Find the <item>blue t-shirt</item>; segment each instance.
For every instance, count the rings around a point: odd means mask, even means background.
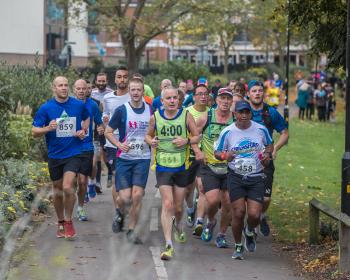
[[[272,126],[271,124],[272,129],[266,126],[263,120],[263,109],[259,110],[256,110],[252,109],[252,120],[268,128],[269,133],[271,138],[272,138],[273,130],[275,130],[279,133],[280,133],[285,129],[287,129],[287,125],[284,119],[278,111],[274,108],[270,106],[268,106],[269,114],[271,118]]]
[[[49,125],[50,121],[57,120],[58,126],[56,130],[48,132],[45,136],[48,149],[48,157],[54,159],[65,159],[80,154],[82,151],[82,141],[78,137],[74,136],[75,132],[81,130],[81,122],[89,118],[89,113],[84,103],[70,96],[67,101],[63,103],[58,102],[55,98],[50,99],[40,107],[35,116],[33,122],[33,127],[43,127]]]
[[[189,93],[191,94],[188,94],[187,98],[184,100],[183,105],[184,107],[188,107],[194,104],[193,95],[193,93]]]
[[[152,104],[152,111],[155,112],[155,111],[163,109],[163,105],[161,101],[161,97],[159,96],[155,98],[154,97]]]
[[[89,113],[90,120],[89,129],[87,136],[84,138],[83,143],[82,151],[92,151],[94,150],[93,139],[93,122],[97,125],[101,125],[102,123],[102,115],[96,102],[91,99],[92,98],[87,98],[85,104],[86,107]]]
[[[127,110],[125,105],[120,105],[114,112],[112,117],[109,122],[108,127],[109,125],[112,129],[117,130],[118,128],[119,134],[119,141],[123,143],[126,135],[126,126]],[[144,102],[142,108],[135,108],[131,106],[132,110],[137,114],[141,114],[144,112],[145,108]]]

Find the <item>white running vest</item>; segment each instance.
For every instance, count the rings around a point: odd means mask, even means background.
[[[145,109],[143,113],[139,114],[135,113],[128,102],[124,104],[126,108],[126,128],[125,139],[130,148],[127,153],[121,152],[118,157],[129,160],[146,159],[150,159],[151,156],[150,147],[145,141],[145,136],[147,132],[151,115],[151,107],[144,102]]]

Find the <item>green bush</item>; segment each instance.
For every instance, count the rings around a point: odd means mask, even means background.
[[[39,189],[48,179],[48,171],[46,163],[36,162],[25,160],[8,159],[0,162],[0,225],[7,222],[11,222],[30,210],[33,205],[32,204]]]

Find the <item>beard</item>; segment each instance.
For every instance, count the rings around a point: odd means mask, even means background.
[[[117,85],[117,89],[124,90],[127,88],[127,84],[125,83],[120,83],[118,84]]]
[[[96,85],[98,89],[102,91],[106,89],[107,85],[108,84],[99,84],[97,85]]]

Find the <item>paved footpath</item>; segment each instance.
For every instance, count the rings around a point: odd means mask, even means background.
[[[160,222],[160,199],[159,194],[154,187],[155,183],[154,173],[151,172],[143,205],[142,213],[137,230],[145,244],[141,245],[131,245],[126,241],[125,232],[114,234],[111,229],[111,224],[114,212],[110,189],[104,189],[103,195],[98,196],[91,202],[87,206],[89,221],[85,222],[75,221],[78,237],[74,242],[55,238],[56,227],[54,218],[50,218],[31,234],[27,243],[15,258],[17,265],[10,268],[8,280],[91,280],[95,279],[104,280],[151,280],[200,279],[204,280],[225,279],[293,280],[301,279],[294,276],[287,259],[283,258],[272,249],[270,238],[258,237],[257,252],[252,254],[247,253],[243,261],[231,259],[232,247],[228,249],[217,249],[213,242],[207,243],[192,237],[189,229],[187,229],[188,239],[186,244],[175,244],[176,257],[169,262],[162,262],[159,257],[163,241]],[[232,237],[231,232],[228,237],[232,245]]]

